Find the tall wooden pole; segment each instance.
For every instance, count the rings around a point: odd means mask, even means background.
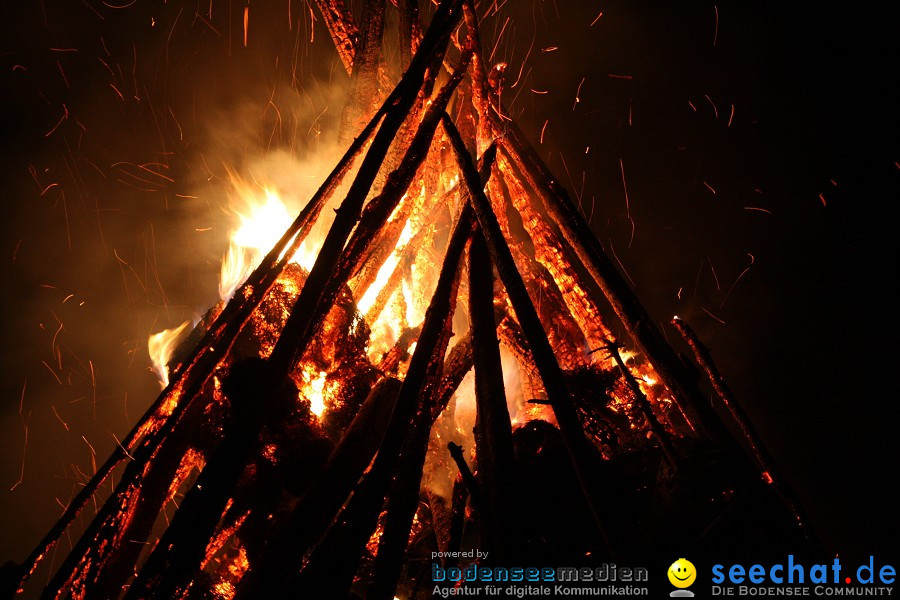
[[[587,439],[577,415],[571,395],[565,383],[563,374],[521,276],[516,267],[509,248],[481,184],[471,156],[467,153],[464,144],[449,115],[445,114],[443,122],[445,131],[450,140],[471,198],[471,202],[488,245],[491,256],[497,268],[532,352],[549,398],[584,495],[607,550],[612,557],[616,554],[607,535],[600,502],[597,497],[598,484],[596,480],[598,457]]]
[[[706,374],[711,384],[738,428],[753,458],[760,468],[763,481],[773,487],[780,496],[808,540],[818,545],[818,539],[793,490],[781,476],[773,459],[763,444],[750,419],[730,388],[713,360],[708,348],[701,342],[691,327],[682,319],[676,316],[671,321],[692,350],[698,363]]]

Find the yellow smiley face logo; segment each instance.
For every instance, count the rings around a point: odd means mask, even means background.
[[[671,584],[677,588],[687,588],[695,582],[697,572],[693,564],[684,558],[680,558],[668,568],[668,577]]]

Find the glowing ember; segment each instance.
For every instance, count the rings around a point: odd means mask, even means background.
[[[318,417],[322,415],[326,408],[327,382],[327,373],[323,371],[310,370],[306,369],[303,374],[305,385],[301,391],[310,403],[310,411]]]
[[[157,374],[162,388],[165,388],[169,382],[167,365],[172,353],[180,340],[181,335],[191,322],[186,321],[177,327],[170,329],[165,329],[158,333],[150,335],[148,342],[148,347],[149,353],[153,366],[153,371]]]

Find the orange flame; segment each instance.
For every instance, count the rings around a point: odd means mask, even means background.
[[[190,321],[186,321],[177,327],[170,329],[165,329],[158,333],[150,335],[148,341],[148,349],[151,360],[153,364],[153,370],[157,375],[160,381],[161,387],[164,389],[169,384],[167,365],[172,353],[175,349],[180,341],[181,335],[190,324]]]

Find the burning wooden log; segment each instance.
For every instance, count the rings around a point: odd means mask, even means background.
[[[73,501],[66,512],[19,570],[19,585],[30,575],[39,560],[74,518],[100,484],[135,445],[138,439],[143,439],[141,448],[134,453],[134,460],[126,471],[114,495],[124,498],[134,494],[142,469],[158,445],[175,426],[189,403],[197,394],[212,370],[230,348],[230,342],[267,291],[300,243],[298,232],[309,224],[321,208],[328,193],[332,191],[383,116],[388,114],[371,149],[348,195],[352,200],[335,220],[339,227],[332,227],[331,246],[342,245],[341,231],[348,231],[355,221],[352,208],[354,204],[360,207],[394,135],[416,97],[416,78],[420,86],[429,57],[441,43],[445,43],[454,22],[445,18],[448,11],[440,18],[435,14],[436,31],[422,41],[424,53],[418,61],[414,60],[407,73],[326,181],[295,222],[235,296],[246,301],[229,304],[207,334],[190,362],[173,370],[170,384],[144,418],[91,481]],[[309,277],[304,288],[308,297],[318,297],[315,291],[323,285],[318,280],[327,278],[328,260],[317,270],[317,278]],[[111,516],[117,503],[109,502],[95,521],[99,525]],[[161,414],[164,406],[174,397],[182,398],[167,419]],[[285,329],[290,332],[304,323],[308,326],[309,319],[301,319],[302,312],[295,311],[294,325]],[[272,358],[285,363],[293,362],[295,348],[289,355],[280,353]],[[89,529],[82,538],[86,546],[91,544],[97,529]],[[72,575],[61,570],[56,577],[68,581]]]
[[[338,265],[351,232],[361,215],[365,199],[393,140],[414,102],[431,58],[438,48],[446,44],[459,16],[458,6],[453,1],[445,1],[439,7],[420,47],[409,68],[395,89],[399,91],[396,100],[381,125],[341,206],[337,209],[334,221],[323,242],[317,258],[283,331],[282,336],[300,341],[298,348],[286,343],[284,353],[273,352],[270,359],[279,370],[288,370],[281,366],[294,363],[314,320],[318,306]]]
[[[359,39],[359,31],[350,12],[342,0],[315,0],[318,6],[343,64],[348,74],[352,74],[355,49]]]
[[[469,251],[469,312],[473,336],[473,357],[475,368],[475,387],[478,419],[475,434],[479,477],[484,482],[485,514],[491,525],[487,532],[485,548],[496,553],[501,562],[510,555],[510,549],[515,548],[516,504],[512,481],[515,463],[512,438],[512,429],[506,398],[493,300],[494,294],[492,261],[483,234],[478,230],[473,233]]]
[[[366,594],[368,600],[392,600],[402,569],[413,520],[418,508],[422,476],[429,444],[429,439],[434,421],[431,417],[441,399],[442,357],[445,353],[452,333],[452,317],[455,307],[459,282],[459,267],[451,294],[452,303],[437,345],[437,354],[431,361],[427,378],[421,393],[422,399],[397,465],[395,475],[385,505],[384,527],[381,534],[375,559],[373,581]]]
[[[500,145],[512,162],[518,165],[532,188],[537,191],[548,213],[560,229],[563,236],[586,268],[640,350],[663,380],[695,428],[713,436],[721,443],[729,439],[720,421],[710,407],[709,402],[686,372],[678,359],[630,288],[611,262],[565,191],[556,181],[513,123],[500,123],[498,118],[493,118],[496,131],[505,133]]]
[[[335,564],[333,558],[321,559],[314,552],[306,568],[306,577],[299,583],[305,591],[318,590],[324,583],[321,579],[328,564],[328,592],[348,589],[366,541],[374,528],[405,438],[404,433],[408,428],[435,356],[443,356],[443,352],[438,353],[437,348],[454,299],[450,293],[455,287],[458,266],[471,226],[471,212],[464,211],[465,220],[461,219],[452,237],[437,286],[427,313],[419,339],[395,406],[388,429],[372,467],[360,483],[350,502],[329,535],[341,549],[329,550],[329,556],[339,555],[344,561],[337,561],[345,570],[341,577],[333,572]],[[248,576],[248,583],[241,586],[237,598],[268,597],[280,592],[299,567],[302,556],[307,549],[293,545],[291,539],[277,539],[271,548],[278,551],[268,552],[256,576]],[[308,518],[308,515],[297,515],[298,519]],[[327,538],[320,546],[329,544]]]
[[[651,405],[634,376],[623,360],[619,352],[621,345],[613,340],[608,340],[605,348],[614,360],[633,395],[640,411],[646,420],[650,429],[667,458],[671,466],[677,467],[677,456],[668,434],[662,426],[654,413]]]
[[[565,368],[572,368],[584,361],[584,337],[550,272],[540,263],[535,260],[535,243],[528,232],[522,226],[522,220],[512,203],[502,177],[493,177],[488,189],[497,196],[491,197],[496,215],[505,239],[509,240],[510,249],[531,295],[540,299],[537,306],[544,328],[561,364]]]
[[[419,21],[419,11],[418,0],[398,0],[398,26],[400,38],[400,70],[406,69],[412,55],[417,51],[419,33],[418,29]]]
[[[276,396],[280,383],[279,373],[266,361],[259,359],[235,364],[222,387],[231,405],[231,413],[223,440],[210,458],[191,490],[185,497],[169,526],[126,594],[126,600],[135,600],[148,597],[161,598],[176,598],[183,594],[202,561],[208,544],[242,473],[252,450],[259,443],[260,433],[267,420],[283,418],[275,404],[290,405],[290,396],[280,401]]]
[[[652,320],[607,256],[590,228],[569,198],[564,188],[557,182],[514,121],[501,117],[503,109],[498,97],[493,102],[480,44],[476,43],[473,70],[474,105],[479,115],[480,138],[485,139],[496,138],[507,159],[519,170],[511,172],[536,192],[548,214],[559,229],[561,234],[590,274],[635,342],[665,382],[694,426],[715,435],[719,440],[729,440],[723,426],[694,382],[684,371],[683,367],[656,327]],[[477,18],[472,4],[466,4],[465,13],[470,28],[477,32]]]
[[[593,517],[611,555],[615,554],[606,536],[600,504],[597,499],[593,479],[597,459],[582,429],[564,381],[563,375],[543,328],[494,215],[491,206],[480,184],[471,156],[467,154],[464,145],[449,116],[445,115],[443,122],[457,158],[471,197],[471,202],[493,258],[528,342],[549,397],[586,499],[591,509]]]
[[[383,67],[381,50],[384,27],[385,0],[366,0],[363,4],[360,25],[356,27],[355,50],[350,61],[351,86],[348,101],[343,110],[339,139],[348,139],[362,126],[377,107],[378,95],[379,72]],[[334,38],[345,37],[349,32],[335,21],[328,28]],[[326,5],[323,15],[338,12],[344,17],[349,14],[346,8],[336,4]],[[331,20],[326,16],[326,25]]]
[[[692,350],[699,365],[707,375],[708,379],[741,433],[744,441],[761,471],[762,480],[776,490],[809,540],[817,544],[817,538],[792,489],[780,475],[772,458],[759,437],[748,416],[734,395],[712,358],[709,349],[705,347],[691,327],[682,319],[676,316],[671,321]]]

